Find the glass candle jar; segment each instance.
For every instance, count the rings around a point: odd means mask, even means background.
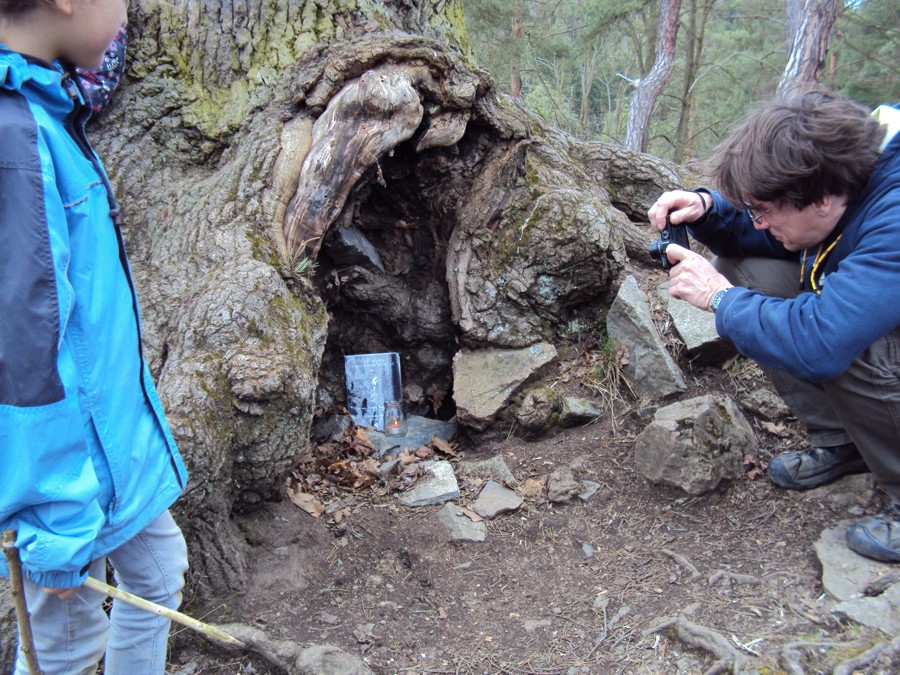
[[[384,412],[383,433],[387,436],[403,436],[407,433],[408,427],[407,420],[400,401],[387,401],[384,406]]]

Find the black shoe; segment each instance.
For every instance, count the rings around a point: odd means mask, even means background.
[[[785,489],[807,489],[826,484],[850,473],[863,473],[869,470],[853,442],[828,448],[813,448],[806,451],[784,453],[771,459],[768,464],[767,471],[772,481]]]
[[[896,502],[880,515],[867,517],[850,526],[846,534],[846,541],[849,548],[862,556],[884,562],[900,562],[900,502]]]

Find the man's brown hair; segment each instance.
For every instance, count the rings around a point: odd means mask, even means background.
[[[851,201],[865,187],[876,163],[884,131],[862,107],[834,93],[822,90],[792,91],[765,105],[748,116],[715,151],[710,162],[720,193],[735,206],[745,209],[748,200],[785,204],[801,209],[828,195],[846,195]]]

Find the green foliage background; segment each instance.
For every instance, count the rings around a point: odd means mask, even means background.
[[[464,0],[466,21],[479,64],[491,72],[499,87],[509,92],[513,74],[518,73],[522,82],[521,96],[528,106],[554,125],[582,138],[618,142],[624,138],[633,82],[649,70],[655,58],[659,0]],[[704,157],[752,107],[775,93],[786,59],[785,0],[682,0],[675,71],[656,105],[652,119],[648,153],[681,162]],[[854,0],[841,5],[829,42],[829,53],[821,83],[869,107],[900,101],[900,0]],[[686,67],[688,52],[704,28],[698,66],[692,71]],[[677,130],[681,115],[685,114],[685,134],[679,140]]]

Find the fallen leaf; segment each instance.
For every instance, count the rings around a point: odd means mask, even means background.
[[[437,451],[450,456],[455,457],[459,455],[454,448],[446,441],[436,436],[433,436],[430,442],[431,446]]]
[[[326,509],[323,505],[315,496],[308,493],[300,492],[296,492],[289,488],[287,492],[289,498],[293,503],[306,512],[316,518],[320,516]]]
[[[537,499],[543,496],[545,478],[539,479],[528,478],[525,481],[521,491],[524,497],[528,499]]]
[[[485,519],[475,512],[463,506],[462,512],[474,522],[480,522]]]

